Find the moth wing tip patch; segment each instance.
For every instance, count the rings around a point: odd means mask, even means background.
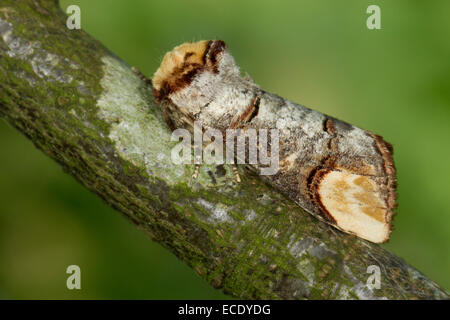
[[[345,232],[351,233],[357,236],[375,243],[380,243],[388,241],[390,236],[391,228],[392,211],[387,205],[379,186],[372,178],[344,171],[330,170],[321,178],[317,191],[322,207],[334,220],[337,227]]]

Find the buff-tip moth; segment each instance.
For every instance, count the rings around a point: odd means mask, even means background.
[[[284,193],[311,214],[345,232],[376,243],[385,242],[389,239],[396,202],[396,177],[391,145],[377,135],[287,100],[263,90],[247,77],[242,77],[239,69],[223,41],[214,40],[182,44],[166,54],[152,81],[155,99],[162,108],[170,128],[191,127],[194,121],[201,121],[204,127],[215,128],[224,132],[229,128],[238,128],[243,131],[251,129],[279,129],[279,169],[276,174],[263,176],[265,180]],[[258,165],[248,165],[258,170]]]

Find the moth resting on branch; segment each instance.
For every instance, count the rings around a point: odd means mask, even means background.
[[[174,144],[160,109],[156,104],[150,86],[143,82],[127,64],[82,30],[71,30],[66,27],[66,16],[55,0],[40,0],[39,4],[47,13],[43,14],[31,0],[1,0],[0,8],[0,116],[31,140],[42,151],[61,165],[64,170],[122,214],[142,231],[175,255],[212,286],[236,298],[245,299],[449,299],[445,290],[401,259],[380,246],[345,234],[316,220],[292,201],[253,175],[248,175],[237,185],[230,170],[207,165],[203,167],[195,183],[191,184],[192,167],[174,164],[170,159]],[[298,158],[313,161],[311,152],[324,149],[334,131],[333,145],[347,137],[340,132],[353,127],[287,102],[282,108],[284,100],[264,92],[250,82],[238,79],[237,72],[232,67],[226,81],[240,81],[258,95],[248,113],[236,112],[227,124],[223,118],[213,125],[228,127],[234,119],[236,128],[254,125],[272,110],[282,112],[299,109],[305,113],[293,113],[291,117],[303,115],[305,133],[289,123],[289,114],[266,121],[283,133],[293,132],[302,138],[304,152]],[[197,64],[193,73],[184,77],[174,77],[168,84],[178,88],[179,93],[201,80],[201,71],[220,72],[228,55],[219,41],[197,45],[195,52],[204,52],[201,56],[192,56],[187,60]],[[380,266],[381,289],[366,285],[369,278],[368,267]],[[159,101],[170,97],[170,86],[161,83],[155,93],[161,92]],[[330,164],[324,162],[309,183],[317,188],[320,175]],[[304,133],[316,136],[323,143],[308,144],[312,139]],[[318,127],[310,120],[315,117],[323,120]],[[177,57],[172,64],[185,59],[183,55]],[[180,117],[172,116],[176,109],[169,115],[173,122]],[[305,174],[290,177],[299,181]],[[280,142],[280,157],[285,148]],[[292,159],[293,166],[299,163],[299,159]],[[223,90],[227,87],[221,78]],[[207,85],[200,92],[209,90]],[[164,74],[171,74],[170,68]]]
[[[270,142],[270,151],[279,153],[279,169],[276,173],[262,176],[269,183],[286,194],[309,213],[343,231],[376,243],[386,242],[389,238],[396,201],[396,177],[391,145],[375,134],[279,97],[263,90],[250,79],[241,77],[239,69],[223,41],[216,40],[182,44],[166,54],[153,79],[154,95],[163,109],[169,128],[193,128],[195,122],[200,122],[206,129],[213,128],[225,133],[230,129],[238,129],[243,134],[248,130],[276,129],[280,138]],[[265,167],[260,163],[249,163],[252,169],[261,172]],[[258,144],[258,148],[264,148],[266,144]]]

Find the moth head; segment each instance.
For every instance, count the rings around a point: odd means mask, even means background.
[[[204,72],[219,75],[230,74],[235,73],[239,74],[239,70],[235,64],[234,59],[228,51],[224,42],[220,40],[208,40],[192,43],[188,42],[176,47],[165,55],[160,66],[154,75],[152,81],[155,98],[160,102],[172,94],[190,85],[198,75]]]

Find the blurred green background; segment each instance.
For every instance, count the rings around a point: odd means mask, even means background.
[[[182,42],[206,39],[224,39],[241,68],[266,90],[377,133],[394,145],[399,184],[399,206],[390,243],[383,245],[447,289],[450,285],[450,33],[450,1],[361,1],[312,0],[308,1],[195,1],[94,0],[87,1],[63,0],[60,5],[64,10],[72,3],[81,7],[81,26],[119,56],[149,76],[156,70],[164,53]],[[226,297],[215,290],[169,252],[150,240],[117,213],[63,172],[58,165],[34,148],[31,142],[4,122],[0,120],[0,298],[23,299],[96,298],[205,299]],[[80,265],[82,272],[82,291],[66,290],[66,267],[71,264]],[[381,7],[381,30],[368,30],[366,26],[366,9],[372,3]]]

